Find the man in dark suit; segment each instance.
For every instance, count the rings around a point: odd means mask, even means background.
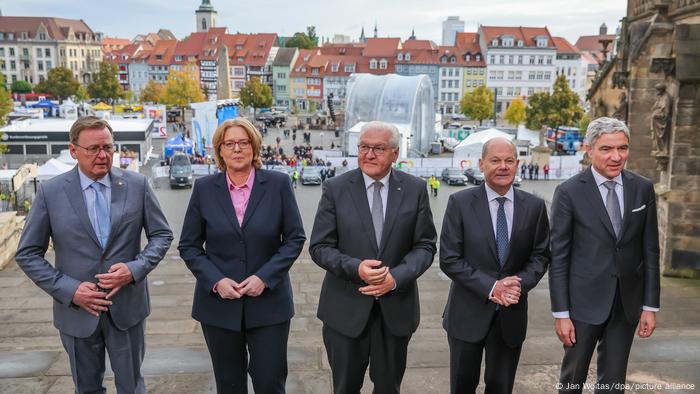
[[[482,354],[486,352],[485,384],[487,393],[508,393],[512,392],[518,362],[527,327],[527,293],[537,285],[544,274],[550,261],[549,244],[549,226],[545,204],[542,199],[513,187],[514,178],[517,171],[517,150],[512,142],[504,138],[494,138],[484,144],[479,165],[486,181],[479,187],[464,190],[451,195],[446,209],[440,241],[440,268],[453,280],[444,314],[443,326],[447,332],[450,349],[450,384],[452,393],[474,393],[479,382]]]
[[[77,120],[70,129],[70,153],[77,161],[75,168],[42,184],[27,218],[15,259],[31,280],[53,297],[54,326],[59,330],[62,343],[68,355],[76,393],[104,393],[105,349],[108,353],[118,393],[145,393],[146,389],[140,369],[145,352],[144,321],[151,311],[146,278],[164,256],[172,240],[172,233],[146,178],[141,174],[112,167],[114,148],[112,127],[105,121],[90,115]],[[44,257],[51,239],[55,253],[55,261],[53,265]],[[141,248],[142,230],[148,239],[146,246]]]
[[[586,149],[591,161],[591,167],[560,185],[555,192],[552,207],[552,262],[549,277],[552,313],[556,319],[555,330],[565,349],[559,387],[561,392],[581,392],[593,351],[597,347],[598,392],[624,392],[613,385],[625,383],[628,358],[636,327],[639,322],[638,334],[642,339],[651,336],[656,324],[655,313],[659,307],[660,290],[659,277],[659,252],[656,205],[653,185],[649,180],[623,169],[629,153],[629,130],[624,123],[616,119],[603,117],[593,120],[588,127],[586,137]]]
[[[375,393],[398,393],[405,369],[408,343],[419,322],[419,304],[416,280],[431,265],[436,249],[436,236],[425,181],[391,168],[398,156],[400,135],[395,126],[381,122],[369,122],[360,130],[358,168],[325,182],[311,237],[310,253],[314,262],[327,271],[320,294],[318,316],[323,322],[323,338],[332,372],[334,393],[360,393],[368,363]]]

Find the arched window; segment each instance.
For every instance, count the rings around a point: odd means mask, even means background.
[[[202,18],[202,30],[206,31],[207,30],[207,26],[206,19],[204,18]]]

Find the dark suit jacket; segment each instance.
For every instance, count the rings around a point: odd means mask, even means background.
[[[623,171],[624,208],[623,221],[619,239],[615,237],[614,231],[596,182],[590,168],[558,186],[555,192],[552,207],[552,261],[549,277],[552,312],[569,311],[572,319],[591,324],[602,324],[608,317],[612,308],[616,287],[619,281],[621,301],[628,321],[637,324],[643,306],[658,307],[660,294],[659,273],[659,251],[656,204],[653,184],[648,180],[629,171]]]
[[[291,286],[288,271],[301,252],[305,239],[302,222],[288,176],[279,173],[258,169],[255,178],[242,226],[238,223],[224,173],[204,177],[196,181],[185,217],[178,249],[182,258],[197,279],[194,295],[192,314],[193,318],[203,323],[236,331],[281,323],[290,320],[294,313]],[[229,300],[223,299],[213,291],[214,285],[223,278],[228,277],[239,283],[251,275],[256,275],[268,286],[260,296]]]
[[[74,169],[42,183],[26,221],[15,258],[18,264],[33,281],[53,298],[54,325],[61,332],[75,337],[86,338],[94,332],[99,322],[99,317],[94,316],[74,305],[72,299],[80,283],[84,281],[96,283],[95,274],[106,273],[111,265],[120,262],[127,263],[135,281],[121,288],[112,299],[113,305],[109,308],[112,321],[120,330],[125,330],[143,321],[151,313],[146,275],[155,268],[168,250],[173,237],[165,217],[145,177],[135,172],[112,168],[110,172],[111,186],[111,228],[108,241],[103,250],[88,217],[77,165]],[[45,253],[49,245],[49,238],[53,243],[56,263],[52,266],[45,258]],[[144,230],[149,243],[141,248],[141,234]]]
[[[544,274],[550,261],[549,240],[549,226],[545,204],[542,199],[518,189],[514,189],[514,209],[511,236],[506,259],[502,269],[498,261],[495,237],[484,184],[480,186],[460,191],[451,195],[446,209],[440,241],[440,267],[452,281],[449,296],[443,317],[443,326],[451,336],[467,342],[479,342],[487,336],[497,305],[489,300],[489,294],[496,280],[509,276],[516,275],[521,278],[522,293],[518,304],[500,308],[502,337],[511,348],[521,345],[525,338],[527,325],[527,292],[535,287]]]
[[[419,323],[419,301],[416,280],[432,263],[435,252],[436,233],[429,204],[426,183],[418,178],[400,171],[392,170],[389,182],[386,212],[381,244],[377,247],[363,176],[360,170],[356,169],[326,181],[314,224],[310,244],[310,253],[314,262],[327,271],[322,286],[317,315],[323,322],[344,335],[351,337],[358,337],[365,327],[375,300],[370,296],[362,295],[358,289],[366,285],[358,275],[359,263],[365,259],[377,259],[390,268],[398,288],[379,298],[383,318],[391,333],[396,336],[407,336],[415,331]]]

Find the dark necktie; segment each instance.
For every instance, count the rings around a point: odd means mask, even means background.
[[[379,247],[381,242],[383,226],[384,222],[383,209],[383,203],[381,197],[381,191],[383,184],[376,180],[373,184],[373,197],[371,215],[372,213],[372,220],[375,232],[377,245]]]
[[[505,212],[504,205],[507,200],[507,197],[499,197],[495,200],[500,204],[497,211],[496,232],[496,240],[499,263],[501,267],[505,264],[505,259],[509,244],[508,227]]]
[[[106,199],[102,191],[105,186],[98,182],[94,182],[89,186],[95,191],[95,219],[97,228],[95,229],[102,247],[105,247],[109,236],[110,228],[110,223],[111,221],[109,208],[107,205]]]
[[[622,220],[620,208],[619,201],[615,188],[616,182],[611,180],[604,182],[604,185],[608,190],[606,198],[606,209],[613,226],[616,237],[618,237],[621,228]]]

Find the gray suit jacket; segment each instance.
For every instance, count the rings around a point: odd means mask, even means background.
[[[624,207],[623,222],[619,237],[616,237],[596,182],[590,168],[557,186],[552,203],[552,221],[551,240],[552,260],[549,273],[551,306],[553,312],[569,311],[572,319],[595,325],[602,324],[610,315],[618,285],[625,316],[630,323],[636,324],[642,312],[642,306],[659,307],[660,290],[659,271],[659,248],[656,205],[653,185],[649,180],[626,170],[622,173],[624,193]]]
[[[106,247],[102,249],[88,217],[77,167],[42,184],[27,218],[16,255],[16,261],[29,278],[54,298],[54,325],[61,332],[74,337],[86,337],[93,333],[100,318],[91,315],[72,303],[73,296],[82,281],[97,282],[94,275],[106,272],[111,265],[120,262],[126,262],[135,280],[120,290],[112,299],[113,304],[110,308],[112,320],[119,329],[125,330],[142,321],[150,312],[150,308],[146,276],[164,256],[173,238],[172,233],[156,199],[144,176],[137,173],[114,168],[111,172],[112,191],[111,204],[111,231]],[[51,237],[55,254],[55,265],[51,265],[44,257]],[[143,228],[149,241],[141,250],[141,232]]]
[[[382,238],[378,249],[362,172],[357,169],[326,181],[315,219],[309,247],[312,260],[327,271],[322,286],[317,316],[326,324],[344,335],[355,338],[360,335],[367,324],[375,299],[360,293],[358,289],[365,285],[357,273],[359,265],[363,259],[377,259],[388,267],[398,287],[379,298],[384,322],[394,336],[407,336],[415,331],[419,323],[419,305],[417,279],[431,266],[436,250],[436,232],[433,222],[425,181],[400,171],[392,170],[388,187],[388,197]]]

